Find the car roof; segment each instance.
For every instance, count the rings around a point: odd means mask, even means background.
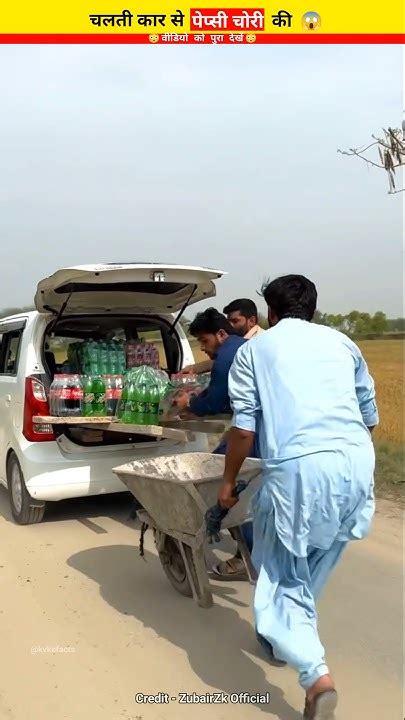
[[[39,314],[36,310],[32,310],[34,311],[30,311],[22,312],[17,314],[1,317],[0,315],[0,322],[3,323],[10,321],[15,321],[20,319],[31,318]]]

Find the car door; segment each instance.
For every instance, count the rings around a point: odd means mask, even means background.
[[[4,485],[6,481],[6,459],[8,448],[12,440],[14,431],[16,427],[22,426],[24,388],[18,378],[18,374],[22,337],[25,325],[25,320],[20,320],[7,323],[0,323],[0,335],[1,339],[0,352],[0,479]]]

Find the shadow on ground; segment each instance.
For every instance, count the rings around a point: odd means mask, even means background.
[[[48,503],[45,515],[42,522],[43,524],[68,520],[76,520],[85,524],[87,520],[91,526],[91,518],[104,517],[110,517],[119,522],[126,524],[130,523],[129,516],[133,506],[134,499],[131,493],[124,492],[95,496],[78,498]],[[7,490],[3,487],[0,487],[0,514],[7,522],[14,522],[11,514]]]
[[[263,658],[255,640],[252,624],[241,618],[234,608],[216,604],[209,610],[200,609],[191,599],[180,597],[170,586],[164,575],[158,557],[145,550],[145,563],[141,558],[134,565],[134,548],[126,545],[112,545],[83,551],[70,557],[67,565],[99,584],[101,597],[120,613],[132,616],[163,638],[186,652],[192,669],[206,685],[227,693],[238,692],[262,693],[269,692],[271,696],[270,706],[258,706],[264,713],[271,713],[282,720],[302,720],[302,715],[289,705],[280,689],[267,681],[267,676],[285,671],[268,667],[265,673],[247,654]],[[216,584],[214,592],[231,604],[236,591],[234,587]],[[244,604],[235,598],[235,606]]]

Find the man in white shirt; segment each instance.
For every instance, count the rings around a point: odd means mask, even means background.
[[[325,651],[318,633],[316,601],[348,544],[367,536],[374,511],[374,450],[370,432],[379,423],[374,383],[360,350],[346,335],[312,322],[317,305],[317,291],[313,282],[300,275],[289,275],[275,280],[264,289],[270,329],[253,342],[245,342],[236,354],[228,379],[228,390],[234,417],[227,439],[225,471],[219,498],[222,507],[229,509],[237,502],[233,492],[242,463],[250,455],[254,440],[258,438],[263,467],[261,487],[253,500],[254,547],[252,559],[258,573],[255,595],[255,621],[259,642],[264,645],[272,662],[286,662],[298,672],[300,685],[306,692],[304,720],[335,720],[337,693],[325,659]]]

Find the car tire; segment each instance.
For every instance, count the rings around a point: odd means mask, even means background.
[[[7,482],[11,512],[15,522],[21,525],[27,525],[41,522],[44,516],[46,506],[44,502],[35,501],[30,495],[26,487],[24,477],[17,457],[13,451],[9,457],[7,465]]]

